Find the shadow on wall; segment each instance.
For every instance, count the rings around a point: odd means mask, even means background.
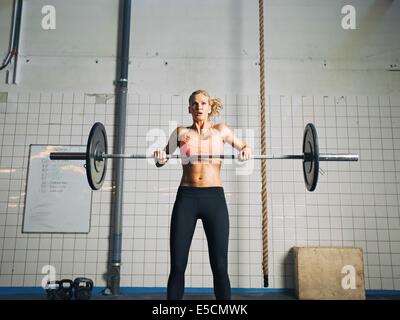
[[[282,273],[284,276],[284,288],[290,288],[290,289],[295,287],[294,274],[294,251],[292,247],[287,253],[284,258],[284,262],[282,265]]]

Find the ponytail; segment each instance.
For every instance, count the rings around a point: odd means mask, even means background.
[[[210,99],[211,112],[208,116],[209,121],[210,120],[220,115],[220,111],[222,108],[222,103],[220,99],[215,97],[211,98]]]

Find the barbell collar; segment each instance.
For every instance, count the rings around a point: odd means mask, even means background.
[[[357,154],[319,154],[319,160],[322,161],[358,161],[359,159],[359,155]]]

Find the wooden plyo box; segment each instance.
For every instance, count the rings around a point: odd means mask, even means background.
[[[294,247],[295,287],[297,298],[303,300],[365,300],[364,270],[363,263],[363,253],[361,248],[339,247]]]

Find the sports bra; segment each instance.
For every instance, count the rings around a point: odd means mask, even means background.
[[[217,155],[223,153],[223,139],[219,135],[215,133],[211,133],[211,135],[205,139],[202,139],[198,136],[189,135],[188,133],[185,133],[182,138],[178,141],[178,145],[180,149],[180,154],[188,156],[193,155]],[[213,131],[218,132],[215,128]]]

